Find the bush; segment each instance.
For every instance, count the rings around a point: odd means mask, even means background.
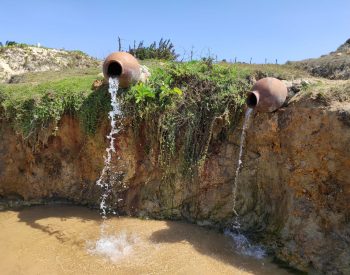
[[[14,46],[18,44],[17,42],[13,41],[6,41],[5,44],[5,46]]]
[[[150,59],[156,59],[167,60],[171,61],[175,60],[178,56],[175,51],[173,43],[169,39],[165,40],[162,37],[158,43],[154,42],[149,46],[145,46],[143,41],[139,42],[138,46],[136,48],[136,42],[133,49],[130,45],[129,48],[128,52],[133,55],[137,58],[141,60]]]
[[[181,169],[184,174],[191,173],[202,164],[207,155],[214,125],[217,118],[225,118],[227,130],[235,125],[240,116],[244,99],[245,91],[249,90],[250,84],[244,71],[238,71],[236,66],[229,66],[195,61],[186,63],[167,63],[161,68],[156,68],[152,70],[151,76],[146,84],[138,84],[129,89],[124,96],[123,112],[133,117],[135,134],[141,129],[145,129],[146,141],[150,148],[156,148],[159,153],[157,158],[161,166],[167,169]]]

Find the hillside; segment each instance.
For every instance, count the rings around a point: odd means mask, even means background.
[[[18,82],[19,77],[17,76],[30,72],[60,71],[74,68],[75,69],[79,69],[94,68],[99,66],[100,62],[80,51],[70,51],[55,49],[31,46],[23,44],[0,47],[0,82]]]
[[[291,62],[291,64],[298,68],[308,71],[312,76],[322,77],[335,80],[340,79],[345,80],[350,78],[350,38],[345,43],[340,46],[336,51],[332,52],[327,55],[324,55],[318,58],[308,59],[301,61],[295,62]]]

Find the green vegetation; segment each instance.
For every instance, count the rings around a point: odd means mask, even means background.
[[[260,79],[264,77],[274,77],[283,80],[288,80],[300,78],[310,77],[309,73],[303,70],[290,65],[265,64],[235,64],[238,70],[243,70],[247,72],[250,76],[255,78]]]
[[[96,77],[100,72],[100,68],[96,67],[86,68],[88,69],[72,68],[68,68],[59,72],[57,71],[32,72],[24,73],[26,74],[17,75],[12,78],[11,87],[14,84],[22,84],[25,86],[37,84],[42,84],[46,82],[56,82],[74,77],[89,77],[87,78]],[[2,87],[7,87],[6,85]]]
[[[0,43],[0,47],[4,47],[3,46],[7,47],[21,45],[25,45],[27,44],[19,43],[18,43],[14,41],[6,41],[4,45],[1,41]]]
[[[31,45],[24,43],[18,43],[14,41],[6,41],[4,45],[1,41],[0,44],[0,53],[6,49],[7,48],[15,47],[22,48],[26,48],[30,46],[31,46]]]
[[[250,87],[248,71],[239,69],[235,66],[230,66],[196,61],[185,63],[166,63],[160,68],[154,68],[150,78],[146,84],[139,84],[130,88],[123,98],[123,103],[124,112],[133,117],[134,128],[136,133],[141,128],[145,129],[145,144],[149,144],[151,148],[155,148],[159,151],[158,160],[163,167],[168,167],[178,161],[182,161],[181,169],[193,170],[206,156],[212,135],[214,123],[217,118],[225,118],[226,131],[230,126],[234,126],[240,116],[241,111],[244,100],[244,94]]]
[[[86,76],[76,76],[54,81],[48,81],[38,84],[0,84],[0,102],[3,112],[2,116],[11,121],[15,130],[20,133],[26,138],[35,138],[37,133],[41,130],[46,128],[53,123],[56,125],[64,113],[78,114],[80,112],[84,102],[91,92],[91,84],[96,79],[96,75],[90,75]]]
[[[131,118],[135,135],[143,139],[143,144],[146,144],[145,153],[149,153],[151,149],[156,151],[157,159],[162,167],[174,167],[171,169],[182,169],[182,172],[192,172],[202,164],[208,153],[209,146],[213,137],[224,140],[230,128],[235,127],[241,116],[245,92],[251,88],[252,78],[260,78],[266,76],[274,76],[280,78],[290,78],[302,73],[293,71],[287,66],[270,65],[266,66],[220,63],[215,65],[211,60],[182,63],[173,62],[148,60],[143,63],[150,67],[151,76],[146,83],[140,83],[124,90],[120,90],[120,102],[125,116]],[[51,72],[27,74],[20,78],[17,84],[0,84],[0,116],[11,122],[15,130],[26,138],[37,139],[39,131],[51,131],[59,126],[58,122],[63,115],[68,113],[80,119],[82,129],[89,135],[93,135],[103,120],[107,119],[107,114],[110,109],[110,98],[105,84],[99,87],[96,92],[91,89],[93,81],[97,79],[98,69],[87,69],[85,70],[68,70],[64,72]],[[221,127],[215,127],[219,120]]]
[[[169,40],[165,39],[165,41],[162,37],[158,43],[154,42],[149,46],[145,46],[143,41],[139,42],[138,46],[136,48],[136,42],[134,42],[134,44],[133,49],[130,45],[128,52],[136,57],[141,60],[152,59],[175,61],[178,56],[175,51],[173,43]]]
[[[327,81],[323,80],[319,80],[307,86],[303,87],[303,91],[298,98],[298,100],[309,99],[313,99],[317,102],[323,105],[329,105],[332,101],[341,102],[350,102],[350,81],[348,80]]]

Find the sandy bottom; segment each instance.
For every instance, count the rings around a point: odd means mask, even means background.
[[[0,211],[0,274],[95,274],[287,274],[287,271],[271,263],[266,259],[260,260],[237,254],[232,247],[232,240],[228,237],[210,230],[205,229],[195,225],[179,222],[144,220],[133,218],[110,218],[104,225],[104,233],[101,237],[101,220],[97,211],[75,206],[42,206],[28,208],[18,211]]]

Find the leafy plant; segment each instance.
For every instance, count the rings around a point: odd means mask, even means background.
[[[171,97],[173,95],[182,96],[183,94],[182,90],[176,87],[172,89],[170,87],[166,86],[162,86],[161,89],[162,92],[160,94],[160,99],[163,99],[167,97]]]
[[[135,98],[135,101],[138,105],[138,103],[143,102],[149,98],[155,98],[155,92],[148,86],[143,83],[140,83],[133,87],[132,87],[131,91],[133,94]]]

